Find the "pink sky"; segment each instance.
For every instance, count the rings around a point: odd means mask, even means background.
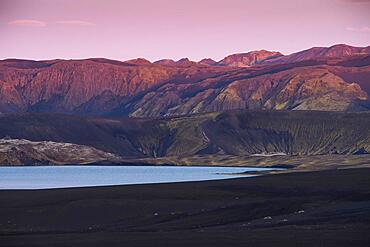
[[[11,58],[41,59],[102,57],[123,60],[139,57],[144,57],[152,61],[162,58],[180,59],[184,56],[196,61],[208,57],[218,60],[229,54],[261,49],[280,51],[286,54],[315,46],[328,46],[339,43],[344,43],[356,46],[370,46],[370,0],[226,0],[222,1],[214,0],[70,0],[0,0],[0,59]]]

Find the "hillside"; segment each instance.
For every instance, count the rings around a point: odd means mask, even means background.
[[[98,150],[94,148],[86,146],[66,143],[46,141],[34,142],[22,139],[0,139],[0,164],[7,165],[49,165],[80,164],[89,164],[93,163],[106,164],[112,164],[121,162],[121,159],[116,155]]]
[[[337,59],[350,57],[355,56],[369,55],[370,51],[370,46],[364,47],[355,47],[343,44],[340,44],[329,47],[315,47],[305,50],[288,55],[270,59],[263,62],[270,63],[289,63],[302,61],[309,60],[313,60],[329,58],[335,58]]]
[[[130,60],[125,62],[99,58],[79,60],[59,60],[37,61],[10,59],[0,61],[0,113],[31,112],[64,113],[82,115],[149,117],[174,116],[237,109],[264,110],[311,110],[334,111],[366,111],[370,109],[370,58],[369,48],[353,47],[340,45],[327,48],[315,48],[285,56],[276,52],[260,51],[230,55],[218,62],[206,59],[196,63],[186,58],[175,61],[167,59],[153,63],[142,58]]]
[[[353,154],[363,154],[370,153],[370,114],[366,113],[304,112],[270,111],[249,112],[245,111],[231,111],[223,113],[213,113],[161,119],[99,118],[84,118],[73,116],[53,114],[4,114],[0,116],[0,138],[6,137],[14,139],[26,139],[32,141],[49,141],[82,145],[88,146],[126,158],[189,157],[195,155],[232,155],[236,156],[280,154],[293,155]]]
[[[249,67],[263,62],[263,61],[283,56],[280,52],[272,52],[264,50],[259,50],[261,51],[254,51],[246,53],[243,53],[233,54],[226,57],[217,63],[217,65],[225,66],[244,67]]]

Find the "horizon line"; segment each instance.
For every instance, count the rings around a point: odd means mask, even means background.
[[[370,47],[370,44],[366,46],[361,46],[349,45],[345,43],[336,43],[329,46],[313,46],[287,54],[282,53],[278,50],[257,49],[253,49],[248,51],[231,53],[226,55],[222,58],[220,60],[212,58],[210,56],[202,58],[201,60],[196,59],[192,59],[188,57],[172,58],[166,58],[154,59],[156,60],[146,58],[141,56],[125,59],[124,60],[115,58],[101,56],[83,57],[71,57],[69,58],[57,57],[41,59],[29,58],[5,57],[0,57],[0,61],[10,60],[14,59],[15,60],[36,61],[38,62],[58,60],[78,60],[99,59],[104,59],[122,62],[126,62],[131,60],[140,59],[144,59],[150,62],[150,63],[154,63],[158,61],[167,59],[169,60],[178,61],[182,59],[188,59],[194,62],[199,62],[204,59],[211,59],[218,62],[230,55],[241,54],[246,54],[251,52],[260,51],[278,52],[282,54],[282,56],[288,56],[300,52],[308,50],[315,48],[331,48],[337,46],[341,46],[341,45],[360,48],[365,48]]]

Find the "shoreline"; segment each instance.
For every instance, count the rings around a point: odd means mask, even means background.
[[[93,163],[95,164],[73,164],[53,165],[55,164],[49,165],[0,165],[0,169],[1,167],[10,168],[15,168],[36,167],[71,167],[75,166],[80,167],[100,167],[98,166],[105,167],[135,167],[139,166],[148,167],[179,167],[183,168],[190,167],[194,168],[198,167],[203,168],[201,167],[220,168],[238,168],[269,169],[275,169],[275,168],[279,169],[279,167],[261,166],[244,166],[214,165],[188,165],[166,164],[150,164],[146,163],[140,164],[121,164],[117,165],[109,164],[97,164]]]
[[[47,164],[43,163],[15,165],[1,164],[0,167],[24,167],[75,166],[146,166],[150,167],[154,166],[185,167],[234,167],[238,168],[242,167],[249,168],[282,168],[295,171],[306,170],[334,169],[342,167],[347,167],[351,168],[360,167],[370,167],[370,154],[354,155],[330,154],[324,155],[296,155],[274,156],[246,156],[224,155],[198,155],[186,157],[169,156],[154,158],[149,158],[127,159],[121,162],[117,163],[108,162],[104,161],[88,163],[51,163]]]
[[[6,179],[4,184],[0,183],[0,191],[9,190],[35,190],[54,189],[77,188],[91,188],[113,186],[140,185],[170,184],[175,183],[197,182],[204,181],[212,181],[230,179],[238,177],[251,177],[256,176],[259,174],[267,174],[272,171],[279,171],[275,168],[238,167],[225,167],[195,166],[191,167],[175,166],[170,166],[182,172],[187,172],[183,169],[191,168],[193,172],[197,172],[204,175],[201,177],[191,177],[187,176],[179,178],[176,175],[172,177],[169,173],[164,178],[160,176],[149,179],[145,177],[136,181],[132,181],[123,175],[122,181],[115,181],[104,183],[99,183],[84,182],[76,185],[73,181],[65,182],[62,184],[53,184],[47,176],[39,180],[39,184],[43,184],[43,186],[38,186],[33,184],[29,184],[30,187],[23,185],[23,187],[18,187],[6,186]],[[72,165],[70,166],[59,166],[57,167],[51,166],[17,167],[13,169],[13,167],[0,167],[0,172],[4,169],[12,169],[7,173],[9,174],[13,171],[20,169],[24,172],[39,168],[46,168],[38,171],[41,172],[50,173],[50,169],[52,171],[51,176],[57,175],[59,169],[70,168],[83,168],[89,170],[86,172],[93,171],[88,168],[98,168],[103,170],[108,166],[90,166]],[[158,169],[160,174],[163,170],[161,166],[157,167],[150,166],[140,166],[141,169],[146,169],[149,167],[153,170]],[[129,167],[134,168],[139,166],[110,166],[110,168],[124,168],[117,171],[118,172],[125,172],[125,167]],[[220,172],[224,167],[230,171]],[[204,171],[202,168],[211,168],[211,170]],[[253,169],[254,175],[248,175],[247,173],[252,172]],[[239,173],[232,171],[233,169],[241,171]],[[80,169],[76,171],[83,172]],[[200,171],[196,171],[199,167]],[[140,170],[135,171],[140,173]],[[26,168],[28,170],[22,170]],[[61,179],[64,179],[62,175]],[[83,174],[81,178],[83,179]]]

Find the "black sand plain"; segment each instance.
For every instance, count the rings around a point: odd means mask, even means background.
[[[140,185],[136,185],[40,190],[0,190],[0,246],[124,246],[316,246],[370,246],[370,168],[349,169],[269,175],[250,178],[240,178],[212,181]]]

